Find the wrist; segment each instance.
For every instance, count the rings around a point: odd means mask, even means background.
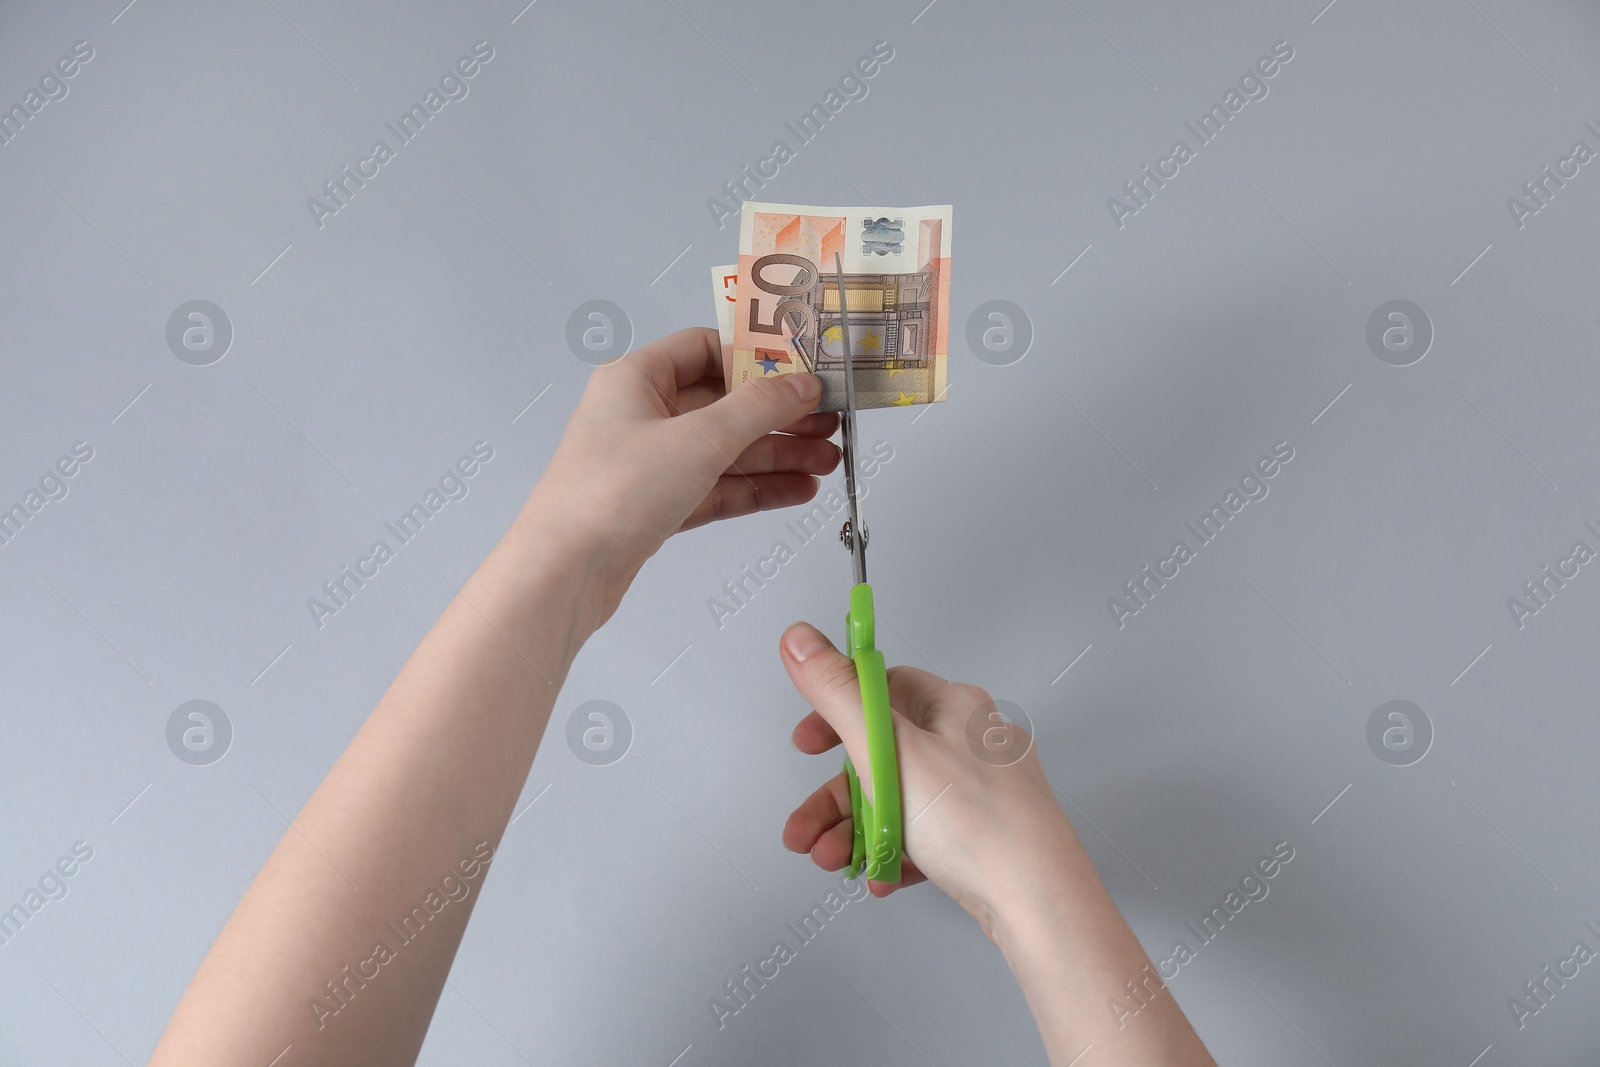
[[[561,591],[563,600],[570,601],[576,635],[580,643],[601,626],[608,613],[604,608],[607,580],[599,541],[571,519],[562,506],[545,495],[537,486],[491,555],[502,579],[541,598],[547,596],[554,582]]]
[[[1044,943],[1056,940],[1072,920],[1110,902],[1086,852],[1068,818],[1058,808],[1044,815],[1015,839],[1020,842],[1007,850],[1004,858],[991,863],[992,876],[977,916],[987,935],[1009,959],[1035,949],[1049,950]]]
[[[1064,814],[1064,829],[1043,836],[1030,857],[1013,866],[985,929],[1000,950],[1026,998],[1055,1065],[1076,1064],[1087,1044],[1097,1047],[1098,1063],[1122,1065],[1157,1063],[1189,1067],[1216,1067],[1171,995],[1162,996],[1165,982],[1100,880]],[[1137,1014],[1137,1026],[1127,1021]]]

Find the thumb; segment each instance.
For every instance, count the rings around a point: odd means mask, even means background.
[[[736,457],[759,438],[794,422],[813,411],[821,395],[821,381],[812,373],[794,372],[772,377],[755,379],[732,388],[726,395],[694,414],[697,427],[726,457]]]
[[[797,622],[786,630],[780,644],[781,658],[798,692],[807,699],[840,738],[859,772],[864,772],[868,765],[865,727],[859,683],[854,661],[841,652],[816,628],[805,622]]]

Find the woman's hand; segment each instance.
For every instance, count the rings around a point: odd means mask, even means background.
[[[812,412],[820,395],[820,382],[810,373],[794,373],[753,380],[730,392],[723,381],[720,342],[715,331],[698,327],[674,333],[594,371],[550,464],[516,524],[543,537],[561,537],[574,547],[573,558],[590,561],[596,627],[609,618],[640,567],[671,534],[716,520],[803,503],[817,494],[818,478],[836,468],[841,452],[828,439],[838,427],[837,414]]]
[[[1028,732],[1001,720],[988,693],[910,667],[888,670],[902,796],[903,836],[902,883],[868,883],[879,898],[923,879],[931,880],[976,918],[1005,956],[1030,1006],[1053,1066],[1070,1067],[1093,1045],[1097,1063],[1112,1067],[1216,1067],[1113,902],[1054,796]],[[809,624],[797,623],[783,635],[781,657],[796,687],[816,708],[795,727],[792,740],[800,751],[818,755],[843,743],[871,796],[862,707],[855,665]],[[796,808],[784,827],[783,844],[827,870],[838,870],[850,861],[853,827],[848,781],[841,771]]]
[[[595,371],[546,472],[509,533],[458,592],[259,873],[193,980],[150,1062],[158,1065],[414,1063],[490,861],[518,800],[564,678],[586,637],[610,614],[642,563],[675,531],[721,518],[807,501],[839,460],[833,415],[813,415],[820,384],[808,373],[752,382],[725,396],[717,337],[709,330],[687,330]],[[452,902],[413,939],[381,925],[384,918],[411,915],[442,886]],[[457,896],[440,878],[468,887]]]
[[[955,683],[916,668],[897,666],[887,671],[900,769],[904,826],[902,881],[894,886],[874,881],[868,885],[877,897],[929,878],[989,930],[1019,878],[1016,858],[1038,854],[1041,843],[1053,848],[1076,840],[1046,778],[1029,734],[1021,727],[1001,721],[987,692],[974,686]],[[801,752],[820,755],[843,742],[870,796],[871,786],[858,679],[853,663],[811,625],[797,622],[782,637],[782,659],[797,689],[816,707],[793,729],[792,741]],[[792,812],[782,837],[789,850],[809,854],[821,869],[844,868],[851,856],[853,825],[848,780],[841,770]]]

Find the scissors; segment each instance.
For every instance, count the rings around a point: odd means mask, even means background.
[[[900,779],[884,657],[875,647],[875,618],[873,589],[867,582],[865,556],[867,529],[861,520],[857,486],[855,406],[852,342],[842,258],[835,255],[845,375],[845,403],[841,423],[849,517],[841,530],[840,539],[853,556],[854,578],[846,620],[847,652],[854,662],[860,685],[868,750],[868,763],[874,784],[875,800],[864,795],[857,771],[847,754],[843,765],[849,784],[853,822],[852,854],[846,875],[854,880],[863,869],[870,879],[892,884],[900,882],[903,832]]]

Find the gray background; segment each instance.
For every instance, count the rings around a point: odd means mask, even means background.
[[[718,230],[704,204],[881,39],[895,57],[761,195],[787,203],[955,204],[952,394],[940,408],[864,414],[862,436],[895,447],[867,500],[887,656],[982,684],[1031,715],[1046,764],[1111,891],[1152,954],[1162,957],[1278,840],[1297,857],[1170,985],[1221,1062],[1537,1064],[1592,1062],[1600,979],[1589,966],[1519,1033],[1505,1002],[1600,920],[1594,704],[1600,581],[1588,566],[1519,630],[1505,602],[1600,520],[1593,399],[1600,382],[1592,164],[1519,231],[1504,202],[1600,121],[1599,12],[1576,0],[1036,5],[952,1],[764,7],[694,1],[413,4],[114,2],[7,5],[0,15],[0,101],[9,107],[78,39],[96,56],[0,155],[0,318],[5,366],[0,496],[9,507],[78,439],[96,456],[0,555],[5,742],[0,748],[0,898],[9,907],[78,839],[96,855],[0,954],[0,1061],[108,1064],[144,1059],[194,968],[250,878],[443,605],[505,528],[548,457],[589,370],[566,349],[565,320],[586,299],[617,301],[641,340],[712,319],[706,268],[734,257],[737,227]],[[837,765],[790,750],[786,734],[804,709],[774,655],[781,626],[804,617],[838,631],[849,572],[841,549],[809,546],[719,631],[706,601],[784,532],[773,513],[674,539],[577,662],[485,891],[423,1051],[423,1063],[1043,1063],[1023,997],[975,924],[932,888],[849,907],[721,1032],[706,1003],[834,884],[777,842],[787,811]],[[496,458],[346,609],[317,630],[304,603],[481,438]],[[479,39],[496,51],[469,89],[319,231],[304,204]],[[1105,603],[1280,440],[1296,450],[1271,487],[1121,630]],[[1281,39],[1296,55],[1213,143],[1119,230],[1105,203]],[[1426,359],[1397,369],[1367,349],[1368,315],[1397,297],[1419,303],[1437,331]],[[563,744],[568,714],[591,698],[625,708],[635,737],[620,763],[590,767]],[[963,342],[968,315],[990,298],[1024,307],[1036,337],[1012,366],[980,363]],[[224,760],[191,767],[167,749],[167,717],[192,698],[220,704],[236,729]],[[1425,760],[1394,768],[1368,750],[1367,717],[1397,697],[1423,707],[1436,733]],[[165,343],[168,315],[197,297],[224,307],[236,336],[220,363],[188,366]]]

